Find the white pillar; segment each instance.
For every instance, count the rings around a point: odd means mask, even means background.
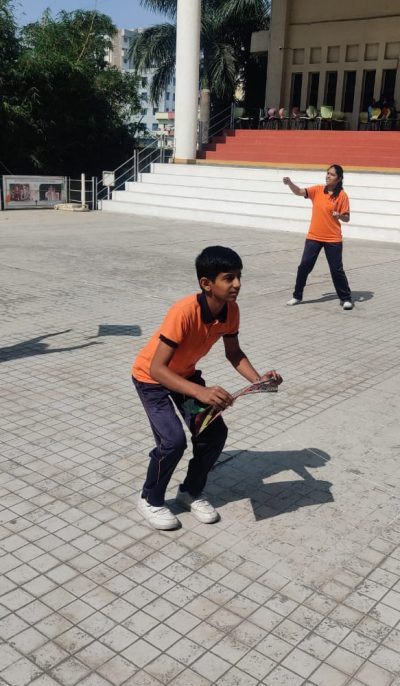
[[[175,162],[187,162],[196,158],[196,149],[198,106],[199,80],[200,32],[201,10],[201,0],[178,0],[177,7],[177,34],[176,57],[176,89],[175,112]]]

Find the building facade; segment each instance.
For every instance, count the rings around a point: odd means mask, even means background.
[[[336,111],[344,112],[351,128],[357,129],[360,112],[366,111],[373,99],[393,101],[396,109],[400,111],[400,0],[347,0],[336,0],[332,3],[319,3],[314,0],[272,0],[271,21],[270,30],[252,34],[252,52],[268,54],[266,97],[265,107],[298,107],[303,111],[309,106],[331,105]]]
[[[175,91],[176,79],[174,77],[161,97],[158,103],[154,104],[150,101],[150,87],[153,74],[153,70],[147,70],[139,75],[140,83],[139,94],[142,108],[140,113],[133,117],[132,121],[142,123],[148,131],[156,131],[160,129],[158,118],[156,117],[157,113],[170,113],[175,111]],[[108,62],[112,65],[123,71],[134,72],[132,61],[129,57],[129,51],[135,37],[142,29],[119,29],[113,40],[113,47],[107,56]]]

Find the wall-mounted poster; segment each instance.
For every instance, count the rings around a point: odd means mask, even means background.
[[[47,176],[3,176],[3,187],[4,209],[13,209],[34,208],[53,207],[57,202],[67,202],[66,189],[65,177]]]

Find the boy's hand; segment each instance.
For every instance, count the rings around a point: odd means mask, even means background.
[[[220,409],[224,409],[232,404],[234,399],[228,392],[221,387],[217,386],[212,387],[200,387],[196,395],[196,399],[201,403],[205,405],[211,405],[219,408]]]
[[[289,185],[291,181],[290,177],[283,177],[283,182],[285,185]]]
[[[272,370],[267,372],[260,377],[260,380],[264,381],[270,380],[279,385],[281,384],[283,380],[281,375],[276,371]]]

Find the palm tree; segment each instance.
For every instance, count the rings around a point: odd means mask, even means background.
[[[229,103],[233,101],[236,88],[240,85],[246,97],[251,81],[251,74],[257,59],[250,54],[251,34],[255,31],[263,30],[269,27],[270,7],[270,0],[202,0],[201,43],[201,53],[200,76],[202,87],[210,89],[212,101]],[[176,56],[176,23],[164,23],[150,27],[138,34],[129,52],[135,68],[139,73],[149,69],[154,69],[150,92],[150,99],[156,104],[174,75]],[[176,20],[177,0],[141,0],[141,4],[154,11],[162,13],[172,20]]]

